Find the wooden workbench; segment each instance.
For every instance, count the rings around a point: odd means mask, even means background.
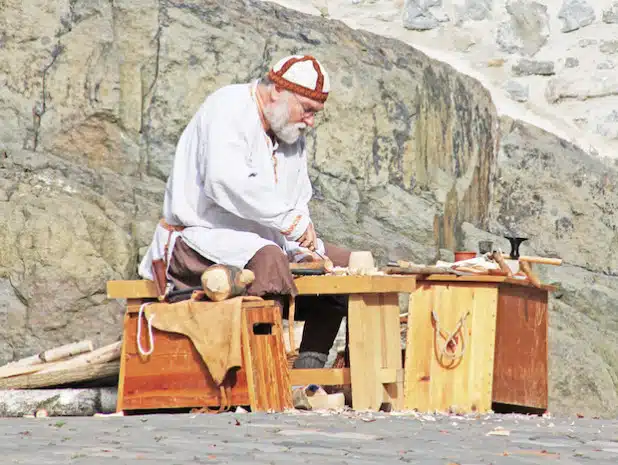
[[[290,371],[291,385],[301,385],[312,383],[327,385],[352,384],[352,401],[354,410],[377,410],[385,403],[391,404],[393,409],[401,409],[403,405],[403,364],[400,341],[399,293],[413,293],[416,288],[416,280],[414,276],[337,276],[325,275],[300,277],[295,280],[300,295],[340,294],[349,295],[349,309],[348,316],[350,368],[336,369],[295,369]],[[107,286],[108,298],[153,299],[158,295],[153,281],[139,280],[141,281],[110,281]]]
[[[312,383],[327,385],[351,384],[352,388],[352,405],[355,410],[377,410],[384,404],[390,404],[392,409],[399,410],[403,407],[403,364],[400,337],[400,326],[399,293],[412,293],[416,288],[416,279],[412,276],[335,276],[327,275],[302,277],[295,280],[300,295],[335,294],[349,294],[348,320],[350,369],[295,369],[291,371],[291,380],[293,385]]]
[[[405,408],[423,411],[446,411],[450,409],[467,412],[485,412],[499,405],[532,411],[546,411],[548,402],[547,374],[548,368],[547,334],[548,318],[548,294],[555,289],[551,286],[533,287],[527,281],[499,276],[476,276],[430,275],[417,278],[417,287],[410,300],[405,367]],[[445,350],[445,341],[457,328],[461,321],[463,326],[452,346]],[[442,334],[436,334],[437,325]]]

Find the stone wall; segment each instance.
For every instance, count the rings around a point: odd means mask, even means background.
[[[272,0],[277,3],[310,13],[340,20],[351,26],[401,40],[455,65],[460,70],[480,78],[491,91],[500,112],[515,117],[526,116],[545,120],[544,125],[549,130],[559,130],[561,136],[601,155],[615,157],[618,152],[618,73],[618,2],[614,0],[315,0],[308,2],[297,0]]]

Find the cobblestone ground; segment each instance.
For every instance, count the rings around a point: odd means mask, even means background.
[[[475,416],[396,414],[295,412],[283,414],[167,414],[121,417],[0,419],[0,464],[158,464],[177,465],[230,463],[237,464],[382,464],[387,463],[458,464],[618,464],[618,420],[610,420],[509,415],[479,415]]]

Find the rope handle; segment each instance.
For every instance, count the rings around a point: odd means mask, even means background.
[[[445,338],[445,342],[440,352],[440,358],[446,358],[454,361],[462,358],[465,352],[466,346],[465,332],[466,328],[465,321],[471,312],[467,311],[459,320],[453,332],[444,331],[446,336],[443,335],[440,326],[438,317],[435,311],[432,309],[432,316],[435,326],[435,338],[437,344],[438,336]],[[448,348],[453,344],[457,347],[459,340],[457,336],[461,332],[461,348],[459,352],[448,353]]]
[[[144,308],[153,302],[146,302],[140,306],[138,315],[137,334],[137,341],[138,349],[139,353],[143,356],[148,356],[152,354],[154,350],[154,337],[152,329],[152,321],[155,315],[151,315],[147,320],[148,328],[149,341],[149,345],[150,349],[147,351],[144,350],[141,344],[141,330],[142,324],[141,322]]]

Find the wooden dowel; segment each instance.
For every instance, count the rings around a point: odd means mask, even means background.
[[[520,262],[524,262],[541,264],[559,266],[562,264],[562,259],[557,258],[553,258],[533,256],[521,256],[518,258]],[[505,258],[512,258],[509,256],[505,256]]]

